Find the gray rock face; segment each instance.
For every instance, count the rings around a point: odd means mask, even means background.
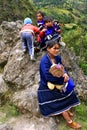
[[[42,54],[36,57],[37,58],[36,62],[31,62],[28,54],[24,54],[22,51],[21,45],[21,41],[19,35],[19,31],[22,25],[22,22],[20,21],[16,21],[18,22],[3,22],[1,26],[0,24],[0,49],[0,66],[3,67],[3,71],[1,75],[0,76],[0,84],[1,88],[0,89],[0,93],[2,93],[9,90],[11,91],[12,89],[12,94],[10,98],[9,96],[9,101],[15,104],[23,114],[27,113],[29,119],[25,119],[24,117],[17,122],[11,127],[13,128],[12,130],[44,130],[58,130],[57,126],[54,119],[52,118],[48,118],[46,119],[40,116],[42,115],[40,114],[37,99],[37,91],[39,84],[39,79],[40,81],[39,74],[39,65]],[[76,85],[76,90],[78,91],[78,95],[87,100],[87,77],[83,74],[82,70],[78,67],[77,60],[76,56],[69,51],[69,47],[68,49],[67,47],[62,49],[62,53],[61,54],[63,58],[63,61],[67,69],[70,76],[73,77],[74,80]],[[8,130],[7,128],[5,129],[3,125],[3,130]],[[17,127],[20,126],[19,128]],[[26,120],[26,124],[25,122]]]
[[[0,130],[12,130],[10,126],[8,125],[10,124],[1,124],[0,126]]]
[[[76,85],[76,87],[75,88],[78,93],[78,95],[84,99],[85,101],[87,98],[87,75],[86,77],[81,69],[80,67],[79,69],[78,63],[78,59],[75,54],[76,53],[71,52],[67,46],[66,49],[65,47],[62,51],[62,54],[61,54],[63,58],[63,61],[67,70],[68,70],[69,75],[73,78]]]
[[[20,87],[24,86],[26,87],[31,85],[29,84],[34,84],[34,77],[36,72],[37,72],[39,65],[39,63],[38,62],[34,63],[33,63],[29,60],[29,56],[27,53],[26,55],[24,54],[23,53],[21,49],[16,49],[19,47],[17,46],[16,46],[17,48],[14,49],[14,47],[9,56],[8,62],[4,69],[4,77],[5,81],[11,83],[16,85],[14,86]]]
[[[9,56],[9,54],[13,46],[15,46],[17,41],[20,39],[19,36],[19,29],[21,28],[22,24],[22,22],[21,21],[13,22],[8,22],[4,21],[0,26],[0,64],[4,64],[2,63],[6,64],[7,60]]]
[[[8,90],[8,86],[7,85],[4,81],[2,77],[2,74],[0,74],[0,93],[6,92]]]
[[[50,130],[58,130],[58,126],[57,125],[53,119],[54,118],[48,118],[44,119],[43,117],[38,118],[34,116],[35,117],[28,119],[30,118],[25,118],[24,116],[20,118],[19,118],[17,122],[15,123],[15,127],[14,125],[12,130],[41,130],[39,129],[43,130],[47,130],[45,129]]]
[[[38,117],[40,115],[37,101],[37,95],[36,97],[37,93],[38,85],[34,85],[31,87],[21,91],[15,92],[12,99],[11,99],[13,103],[17,106],[18,106],[18,107],[22,113],[24,113],[28,112],[30,116],[34,117],[33,116],[33,115]]]

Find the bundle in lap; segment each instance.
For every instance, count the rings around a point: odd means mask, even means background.
[[[63,83],[62,85],[54,84],[50,83],[52,82],[48,82],[48,84],[47,84],[49,89],[51,90],[55,89],[55,88],[59,90],[63,93],[67,95],[68,94],[72,91],[73,91],[73,90],[75,86],[74,82],[72,78],[68,78],[70,79],[65,83]],[[50,67],[49,71],[53,76],[58,77],[63,77],[64,73],[64,69],[63,65],[59,64],[54,64]]]
[[[48,82],[47,85],[50,90],[54,90],[55,88],[59,90],[61,92],[67,95],[72,92],[75,86],[74,82],[73,82],[72,78],[69,78],[68,82],[65,83],[61,85],[55,84],[50,83],[52,82]]]
[[[52,75],[56,77],[60,77],[64,75],[64,69],[63,65],[59,64],[54,64],[50,67],[49,71]]]

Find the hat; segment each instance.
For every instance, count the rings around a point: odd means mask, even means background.
[[[46,47],[48,47],[52,42],[52,44],[56,42],[57,43],[61,46],[65,46],[65,43],[59,40],[60,38],[59,34],[55,33],[54,36],[53,34],[51,38],[46,40],[45,45],[46,43]]]
[[[55,33],[52,37],[51,39],[56,40],[58,41],[59,45],[63,46],[64,48],[66,44],[62,41],[60,39],[60,35],[57,33]]]
[[[32,20],[30,18],[26,17],[24,20],[24,24],[32,24]]]

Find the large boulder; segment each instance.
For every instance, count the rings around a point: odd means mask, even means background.
[[[0,26],[0,65],[6,64],[11,50],[13,46],[15,46],[17,42],[20,38],[19,35],[19,31],[22,25],[22,22],[20,21],[13,22],[9,22],[3,21],[1,25]]]
[[[41,115],[39,111],[39,108],[37,98],[37,91],[39,84],[40,79],[39,74],[39,65],[42,54],[40,53],[35,53],[36,59],[37,59],[36,62],[34,62],[30,61],[30,58],[28,54],[24,54],[21,47],[21,41],[19,35],[19,31],[22,25],[22,24],[20,21],[16,22],[5,22],[0,26],[2,30],[2,32],[0,32],[0,43],[1,41],[0,48],[0,66],[4,67],[1,75],[1,87],[3,84],[2,91],[5,88],[6,91],[10,91],[9,95],[9,101],[17,106],[22,113],[29,115],[29,126],[28,124],[25,126],[32,130],[39,130],[37,129],[45,130],[43,129],[52,130],[56,130],[57,126],[52,124],[55,124],[55,120],[52,118],[49,119],[49,118],[46,119],[41,117]],[[71,52],[68,47],[64,47],[66,48],[62,48],[61,54],[63,58],[63,62],[65,65],[66,69],[67,69],[70,76],[74,79],[76,86],[75,90],[77,91],[79,96],[86,100],[87,100],[87,78],[79,67],[77,62],[77,58],[74,53]],[[17,130],[17,128],[18,124],[15,125],[13,130]],[[23,129],[24,128],[20,127],[19,130],[27,130],[27,128]],[[3,76],[3,80],[2,78]],[[12,94],[11,92],[12,90]]]

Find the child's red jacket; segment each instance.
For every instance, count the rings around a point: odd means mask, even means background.
[[[39,33],[40,32],[39,28],[31,24],[28,24],[24,25],[21,29],[20,33],[25,32],[31,32],[34,36],[35,33]]]

